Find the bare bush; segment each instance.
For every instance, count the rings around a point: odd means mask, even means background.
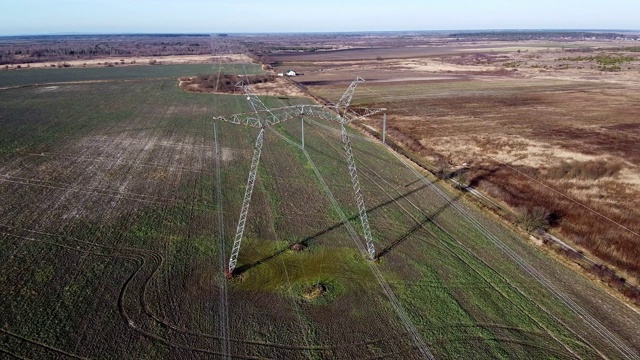
[[[401,131],[397,128],[393,126],[387,127],[387,133],[395,139],[398,142],[405,146],[411,150],[420,150],[420,145],[418,141],[414,139],[410,136]]]
[[[623,289],[622,290],[622,294],[628,298],[634,303],[636,304],[640,304],[640,290],[636,287],[632,287],[628,286]]]
[[[606,266],[598,264],[594,264],[589,270],[589,272],[604,281],[607,282],[616,277],[616,275],[614,271]]]
[[[444,157],[438,157],[436,163],[435,174],[441,179],[447,179],[451,176],[452,172],[451,165],[448,160]]]
[[[456,187],[461,190],[463,190],[469,186],[470,185],[468,172],[463,169],[455,172],[452,175],[456,183]]]
[[[580,252],[562,247],[557,250],[558,253],[571,260],[576,261],[583,259],[584,255]]]
[[[275,77],[272,75],[253,75],[249,76],[229,75],[208,74],[206,75],[200,75],[190,78],[181,78],[181,81],[185,82],[184,87],[190,91],[205,92],[214,91],[228,93],[235,93],[240,92],[243,90],[236,85],[242,81],[250,84],[271,82]]]
[[[546,230],[550,225],[551,212],[547,209],[541,206],[536,206],[531,208],[527,208],[521,207],[516,210],[516,215],[515,222],[525,230],[528,232],[531,232],[539,230]]]

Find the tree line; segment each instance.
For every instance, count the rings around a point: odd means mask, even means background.
[[[67,36],[17,37],[7,38],[0,42],[0,65],[10,64],[66,61],[70,60],[110,57],[157,56],[180,55],[194,55],[211,54],[216,44],[224,42],[225,51],[231,51],[225,43],[229,42],[216,37],[197,35],[133,35]]]

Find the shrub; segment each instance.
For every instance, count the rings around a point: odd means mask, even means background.
[[[580,260],[585,256],[580,252],[576,251],[562,247],[556,251],[565,257],[571,260],[576,261]]]
[[[263,83],[271,81],[274,77],[271,75],[255,75],[249,76],[227,75],[218,76],[217,74],[202,75],[202,74],[191,78],[190,83],[200,89],[215,89],[216,91],[223,92],[234,93],[241,90],[235,86],[239,81],[245,81],[251,83]]]
[[[461,190],[465,189],[465,188],[470,185],[468,171],[467,173],[466,169],[462,169],[452,174],[453,177],[456,182],[456,187]]]
[[[550,225],[551,212],[547,209],[541,206],[536,206],[531,208],[527,208],[521,207],[516,210],[516,215],[515,222],[520,226],[527,232],[533,232],[539,230],[546,230]]]
[[[600,279],[608,283],[612,281],[617,277],[614,271],[609,268],[606,266],[598,264],[594,264],[589,270],[590,274],[591,273]]]
[[[451,170],[451,166],[448,160],[444,157],[438,157],[436,164],[435,172],[437,176],[441,179],[447,179],[451,176],[452,172]]]

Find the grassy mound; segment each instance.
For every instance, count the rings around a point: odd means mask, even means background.
[[[326,293],[327,289],[325,285],[321,283],[317,283],[317,284],[303,288],[302,291],[302,296],[305,300],[312,301],[321,297]]]

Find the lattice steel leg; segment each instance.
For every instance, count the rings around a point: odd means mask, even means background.
[[[386,144],[386,120],[387,116],[386,111],[383,115],[383,124],[382,139],[382,143],[385,144]]]
[[[301,139],[302,149],[306,148],[305,147],[305,142],[304,125],[304,118],[305,117],[301,116]]]
[[[242,208],[239,218],[238,224],[227,272],[227,277],[232,277],[237,263],[237,258],[239,253],[245,227],[248,212],[256,177],[264,139],[265,129],[262,128],[256,141],[249,176],[247,182]]]
[[[343,145],[345,150],[348,163],[348,167],[354,191],[356,203],[357,203],[360,218],[364,233],[368,255],[371,260],[374,260],[376,256],[375,249],[373,242],[364,201],[361,191],[357,173],[356,165],[354,159],[349,137],[344,124],[341,124],[341,134]]]

